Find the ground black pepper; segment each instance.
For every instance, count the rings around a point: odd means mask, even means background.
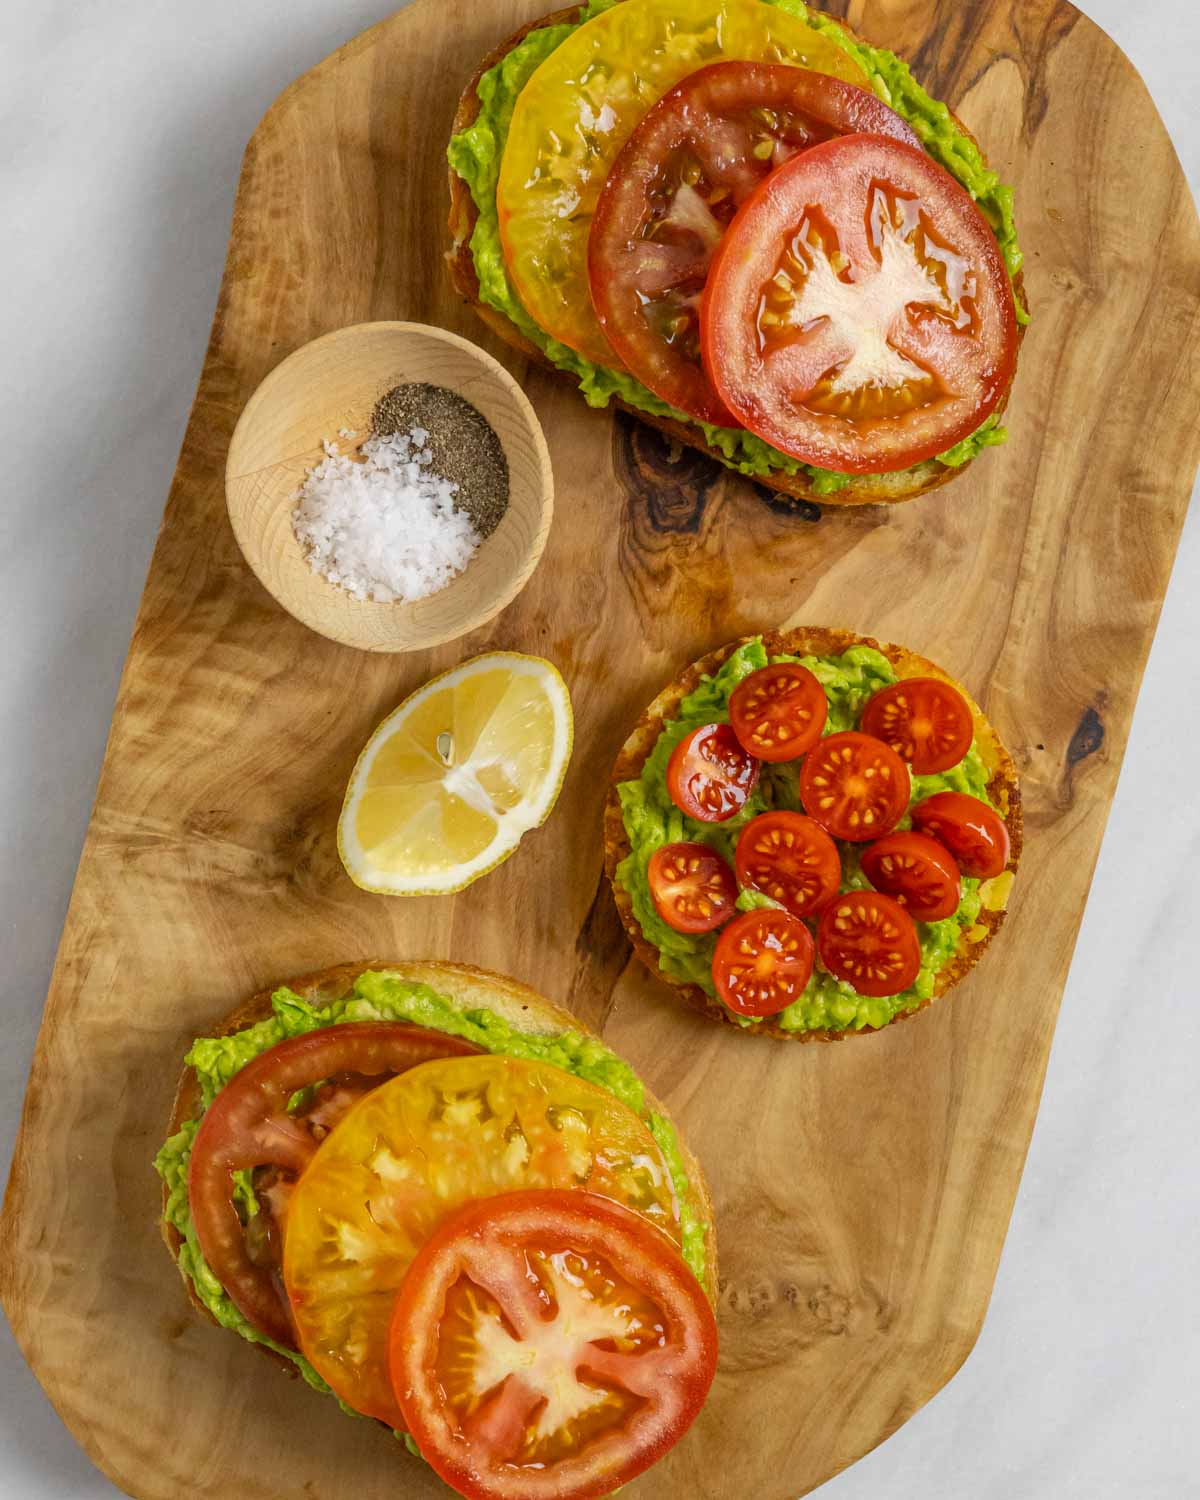
[[[407,433],[418,427],[428,434],[424,448],[431,456],[430,471],[459,486],[454,500],[455,508],[465,513],[483,539],[495,531],[509,504],[509,475],[507,461],[498,437],[479,410],[452,389],[421,382],[395,386],[377,401],[371,420],[372,433],[380,436]]]

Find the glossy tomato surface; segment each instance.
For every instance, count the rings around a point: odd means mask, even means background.
[[[994,234],[965,189],[925,153],[899,140],[858,133],[816,145],[777,168],[744,202],[714,253],[701,306],[702,355],[709,378],[723,401],[751,432],[806,463],[849,474],[896,471],[940,454],[977,429],[1007,393],[1016,357],[1017,329],[1012,289]]]
[[[405,1427],[438,1475],[469,1500],[584,1500],[609,1494],[659,1459],[687,1430],[707,1395],[717,1364],[717,1330],[709,1300],[674,1246],[636,1214],[588,1191],[511,1192],[459,1208],[418,1251],[396,1299],[389,1332],[390,1377]]]
[[[876,889],[892,896],[918,921],[932,922],[951,916],[957,910],[961,896],[961,881],[958,866],[947,848],[937,840],[919,832],[896,831],[867,846],[861,856],[861,871]]]
[[[891,830],[906,810],[910,795],[910,779],[906,765],[889,745],[859,731],[844,731],[824,737],[804,759],[799,780],[800,797],[806,812],[836,838],[852,842],[866,842]]]
[[[824,689],[814,674],[800,663],[779,662],[770,664],[749,674],[733,690],[729,701],[730,722],[740,743],[761,761],[778,762],[796,759],[810,749],[820,738],[827,720],[828,704]]]
[[[681,1236],[676,1198],[664,1159],[646,1123],[608,1091],[545,1062],[484,1055],[423,1064],[375,1090],[351,1109],[322,1145],[294,1189],[288,1211],[282,1270],[301,1350],[330,1386],[355,1410],[403,1427],[387,1369],[388,1326],[395,1294],[419,1249],[448,1216],[467,1202],[520,1188],[582,1188],[623,1203],[678,1244]]]
[[[716,851],[701,843],[681,842],[662,846],[653,853],[647,865],[647,879],[653,904],[660,917],[675,931],[692,934],[710,932],[733,916],[738,890],[734,872]]]
[[[982,878],[990,878],[1000,874],[1007,866],[1010,853],[1010,837],[1003,818],[983,801],[968,794],[949,791],[936,794],[914,805],[912,812],[913,828],[935,838],[949,849],[963,873]]]
[[[699,303],[714,250],[738,207],[771,170],[798,153],[835,135],[863,131],[920,144],[910,125],[868,90],[813,70],[763,62],[723,61],[694,71],[666,93],[635,128],[611,168],[596,206],[588,243],[588,270],[592,302],[607,340],[628,369],[652,391],[679,410],[702,421],[729,427],[739,424],[709,382],[701,361]]]
[[[815,820],[787,810],[765,813],[751,820],[740,835],[736,852],[736,880],[743,889],[752,889],[772,898],[795,917],[807,917],[820,911],[837,893],[841,878],[841,859],[833,839]]]
[[[670,755],[667,768],[667,788],[673,802],[685,815],[704,822],[723,822],[736,815],[743,807],[757,784],[760,773],[760,762],[746,751],[729,724],[714,722],[694,729],[678,743]]]
[[[592,306],[588,278],[588,238],[597,200],[617,154],[650,107],[672,86],[704,65],[726,59],[795,64],[867,86],[866,75],[845,49],[797,16],[760,0],[623,0],[572,31],[545,59],[517,94],[499,168],[496,201],[505,266],[520,302],[542,330],[600,366],[619,367],[620,362],[603,333]]]
[[[712,966],[713,982],[723,1003],[736,1013],[749,1016],[775,1015],[801,996],[811,975],[814,961],[814,939],[804,923],[783,910],[766,908],[742,913],[724,928],[718,939]]]
[[[867,703],[860,724],[861,729],[891,745],[917,775],[940,773],[960,763],[970,748],[974,735],[974,721],[969,705],[953,685],[937,678],[917,677],[904,679],[875,693]]]
[[[247,1063],[217,1095],[203,1117],[191,1150],[188,1185],[190,1213],[205,1260],[232,1300],[256,1330],[287,1346],[295,1344],[290,1310],[277,1282],[281,1222],[293,1183],[310,1162],[327,1133],[361,1096],[391,1077],[432,1059],[476,1053],[479,1049],[453,1036],[400,1023],[366,1022],[335,1025],[284,1040]],[[234,1202],[232,1173],[252,1170],[260,1211],[244,1225]],[[303,1090],[306,1096],[295,1109],[289,1109],[289,1099]],[[265,1168],[270,1181],[258,1175]]]
[[[913,983],[919,973],[921,960],[919,938],[913,919],[891,896],[874,891],[848,891],[825,908],[818,925],[817,946],[822,963],[834,977],[850,984],[858,994],[869,997],[883,997],[901,993]]]

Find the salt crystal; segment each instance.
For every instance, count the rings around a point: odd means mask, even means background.
[[[323,442],[324,458],[308,473],[296,497],[292,526],[313,570],[361,600],[410,603],[442,589],[469,564],[482,540],[467,515],[453,508],[457,486],[428,469],[430,455],[420,452],[429,434],[419,427],[410,432],[366,439],[360,451],[365,461],[359,463],[342,454],[334,441]]]

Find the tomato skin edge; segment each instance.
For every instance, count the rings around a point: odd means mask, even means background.
[[[805,463],[847,475],[896,473],[933,459],[973,433],[994,412],[1002,408],[1012,384],[1019,342],[1015,295],[993,230],[962,184],[923,151],[902,141],[865,135],[835,137],[789,159],[762,181],[742,203],[715,251],[700,303],[700,336],[702,360],[711,384],[746,429],[781,451]],[[746,227],[766,204],[784,209],[783,192],[792,175],[812,166],[810,158],[852,142],[874,141],[920,161],[922,168],[942,175],[950,186],[994,285],[1003,292],[997,299],[1000,346],[985,394],[956,421],[889,456],[860,455],[842,446],[835,454],[792,439],[776,418],[782,395],[764,404],[757,394],[764,384],[761,378],[734,392],[732,377],[735,351],[719,314],[731,268],[748,257],[739,240],[750,235]],[[760,231],[754,238],[764,240],[768,231]]]
[[[884,706],[904,692],[915,693],[931,690],[935,697],[940,696],[944,705],[958,721],[957,734],[949,747],[940,754],[915,754],[910,761],[897,746],[893,746],[909,766],[913,775],[928,775],[939,774],[961,763],[969,751],[974,737],[974,718],[967,700],[954,684],[938,677],[912,677],[904,678],[875,692],[865,705],[860,720],[860,729],[890,744],[879,723]]]
[[[981,879],[995,878],[1007,868],[1011,852],[1011,840],[1006,822],[997,811],[981,800],[966,793],[941,792],[924,799],[912,808],[913,828],[945,844],[963,873]],[[983,839],[962,833],[959,824],[965,824],[968,830],[976,827],[985,831]],[[987,846],[981,855],[979,846],[982,842]]]
[[[723,823],[737,815],[757,786],[761,772],[761,763],[741,746],[731,726],[725,721],[712,721],[689,732],[672,750],[666,767],[666,782],[668,794],[675,806],[686,815],[702,822]],[[733,748],[750,763],[747,769],[748,779],[744,784],[724,778],[710,777],[712,781],[736,788],[729,810],[714,815],[705,810],[686,790],[683,780],[686,764],[690,756],[700,754],[694,748],[705,736],[725,740],[727,749]]]
[[[824,689],[815,675],[800,663],[769,663],[764,667],[751,672],[737,684],[729,698],[730,725],[746,752],[769,764],[780,764],[798,760],[816,746],[822,736],[828,716],[828,700]],[[742,730],[749,736],[748,728],[739,729],[739,720],[746,719],[745,702],[757,678],[760,688],[767,674],[777,677],[785,674],[795,679],[800,692],[811,700],[820,700],[811,710],[813,720],[803,733],[792,736],[781,749],[748,744]]]
[[[818,923],[817,951],[825,968],[835,977],[851,985],[857,994],[866,998],[887,998],[904,992],[915,980],[920,971],[921,955],[919,938],[913,918],[898,902],[884,892],[871,891],[847,891],[824,910]],[[841,970],[840,959],[831,962],[833,943],[845,940],[836,932],[835,924],[840,907],[856,898],[883,910],[900,930],[901,938],[897,946],[905,949],[906,963],[900,974],[900,981],[888,988],[876,983],[866,982]]]
[[[464,1204],[437,1228],[419,1251],[395,1296],[388,1332],[388,1371],[398,1408],[422,1456],[445,1483],[470,1500],[548,1500],[598,1500],[651,1467],[685,1435],[708,1396],[718,1359],[718,1331],[709,1291],[697,1281],[673,1244],[655,1226],[615,1201],[580,1188],[520,1190]],[[441,1445],[438,1416],[425,1385],[437,1385],[428,1354],[436,1347],[445,1300],[441,1286],[426,1286],[439,1270],[438,1261],[458,1240],[486,1253],[494,1242],[496,1219],[532,1217],[531,1233],[537,1233],[537,1215],[552,1218],[550,1239],[555,1239],[554,1215],[580,1215],[601,1242],[600,1253],[635,1286],[657,1275],[679,1291],[670,1311],[687,1307],[687,1335],[699,1367],[691,1373],[672,1432],[658,1435],[629,1461],[598,1473],[594,1469],[568,1488],[553,1485],[553,1467],[522,1482],[521,1491],[489,1486],[482,1461],[472,1462],[469,1442],[445,1451]],[[640,1252],[644,1258],[635,1264],[616,1260],[610,1250],[617,1245]],[[436,1328],[422,1313],[439,1309]]]
[[[232,1171],[254,1165],[285,1164],[298,1171],[317,1149],[300,1116],[287,1118],[272,1150],[255,1143],[254,1128],[284,1109],[287,1098],[297,1090],[345,1068],[367,1048],[367,1058],[383,1065],[366,1076],[378,1076],[379,1082],[433,1058],[480,1054],[480,1048],[459,1038],[404,1022],[367,1021],[335,1024],[281,1040],[249,1061],[217,1094],[202,1117],[192,1145],[188,1168],[188,1205],[202,1253],[209,1268],[252,1327],[290,1348],[299,1347],[289,1302],[267,1270],[251,1263],[244,1242],[244,1229],[234,1206]],[[427,1055],[405,1058],[407,1050],[424,1048]],[[289,1146],[287,1163],[280,1151]],[[250,1151],[241,1139],[251,1137]],[[391,1068],[388,1058],[403,1064]]]
[[[674,931],[688,935],[699,935],[716,930],[733,916],[738,892],[737,878],[728,864],[717,851],[704,844],[683,841],[676,843],[663,845],[654,851],[647,865],[646,876],[652,903],[659,917]],[[658,876],[662,865],[671,853],[683,850],[694,851],[698,858],[711,860],[717,868],[714,872],[724,888],[721,894],[728,898],[727,908],[715,905],[711,920],[683,921],[677,909],[669,904],[666,893],[660,899]],[[675,883],[682,885],[682,879]]]
[[[894,831],[864,847],[860,860],[860,867],[874,889],[895,899],[916,921],[927,922],[943,920],[955,914],[961,901],[961,874],[952,854],[945,846],[931,836],[917,831]],[[903,881],[893,881],[889,886],[877,865],[888,854],[901,855],[907,853],[923,859],[943,876],[947,890],[941,901],[932,906],[916,909],[909,894],[902,889]]]
[[[911,779],[908,767],[891,746],[859,730],[847,730],[824,737],[804,759],[798,782],[800,802],[806,813],[836,839],[855,844],[870,842],[893,830],[908,807],[911,797]],[[842,808],[822,809],[818,806],[818,793],[814,783],[822,763],[815,757],[828,756],[841,749],[849,749],[860,757],[866,754],[873,755],[877,764],[886,763],[896,786],[884,809],[885,820],[873,826],[856,827],[840,821]]]
[[[759,815],[747,823],[739,835],[735,861],[735,878],[740,889],[757,891],[776,901],[792,915],[801,919],[816,915],[838,895],[842,871],[841,855],[831,835],[815,820],[803,814],[784,809],[776,809]],[[822,879],[823,891],[805,903],[805,909],[798,910],[781,896],[763,888],[756,880],[751,869],[751,856],[747,842],[761,835],[767,822],[785,832],[790,828],[797,837],[808,839],[818,858],[824,858],[825,868],[816,872]]]
[[[613,160],[595,206],[587,247],[587,275],[592,305],[601,329],[624,367],[663,400],[694,420],[736,429],[742,424],[717,394],[702,365],[661,347],[637,315],[629,316],[629,290],[637,284],[621,257],[630,255],[647,225],[646,189],[665,160],[711,130],[753,108],[794,110],[804,119],[806,130],[839,134],[871,132],[891,136],[919,148],[920,140],[907,121],[869,89],[812,69],[785,64],[724,58],[696,69],[674,84],[647,110]],[[731,185],[718,171],[708,186],[729,192]],[[797,149],[802,152],[826,137],[819,133]],[[770,175],[765,162],[760,175]]]
[[[805,923],[782,909],[763,908],[741,914],[724,928],[718,940],[712,963],[712,978],[720,999],[733,1013],[748,1016],[765,1016],[776,1015],[800,998],[810,978],[815,961],[815,945],[812,933]],[[722,969],[731,961],[729,950],[733,949],[742,935],[757,927],[773,926],[799,939],[801,954],[794,962],[804,970],[803,980],[792,982],[795,991],[777,1005],[772,1002],[763,1009],[760,1001],[756,1006],[738,995]],[[773,963],[772,974],[779,965]]]
[[[290,1199],[284,1248],[284,1281],[295,1313],[300,1350],[331,1387],[352,1408],[396,1428],[404,1426],[387,1375],[387,1326],[394,1294],[435,1221],[463,1205],[510,1190],[573,1187],[577,1181],[553,1118],[556,1107],[571,1107],[582,1116],[588,1142],[587,1189],[626,1204],[648,1223],[659,1221],[671,1242],[680,1237],[678,1197],[665,1166],[644,1176],[628,1171],[629,1163],[660,1161],[661,1151],[646,1120],[607,1089],[543,1059],[525,1059],[485,1052],[436,1061],[389,1082],[357,1104],[323,1143]],[[441,1114],[444,1101],[485,1088],[494,1111]],[[396,1195],[377,1163],[381,1144],[406,1164],[407,1187]],[[509,1153],[494,1121],[518,1119],[529,1150]],[[392,1199],[392,1212],[381,1224],[367,1204],[381,1192]],[[357,1231],[351,1243],[326,1232],[340,1221]],[[349,1282],[338,1273],[338,1262],[363,1274]],[[355,1318],[358,1338],[344,1338],[347,1315]]]

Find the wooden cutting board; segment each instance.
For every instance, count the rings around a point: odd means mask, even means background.
[[[953,105],[1014,183],[1034,317],[1009,415],[1014,437],[953,486],[888,511],[789,509],[630,422],[590,410],[546,373],[527,369],[450,297],[442,272],[445,138],[458,92],[480,56],[547,0],[422,0],[315,67],[271,108],[247,150],[212,339],[120,689],[107,755],[39,1039],[5,1207],[0,1292],[20,1345],[64,1420],[95,1462],[135,1497],[432,1496],[446,1492],[381,1429],[353,1421],[190,1312],[157,1235],[158,1185],[151,1168],[186,1043],[256,987],[334,962],[377,953],[456,958],[508,971],[576,1009],[665,1094],[712,1179],[720,1231],[722,1365],[709,1403],[686,1442],[630,1492],[661,1497],[797,1496],[889,1435],[956,1372],[980,1331],[1035,1115],[1055,1018],[1200,447],[1200,238],[1185,182],[1161,122],[1133,68],[1099,30],[1057,0],[852,4],[853,24],[910,57],[921,80]],[[971,686],[1013,749],[1024,777],[1027,846],[1006,932],[954,998],[904,1026],[832,1047],[777,1046],[681,1013],[630,957],[600,866],[601,787],[630,722],[678,667],[730,637],[782,621],[849,626],[915,647]],[[521,598],[484,631],[425,656],[373,657],[321,640],[280,612],[242,563],[225,517],[222,466],[237,413],[266,372],[304,341],[342,324],[385,317],[431,321],[477,339],[517,372],[543,418],[557,475],[556,521],[542,565]],[[356,891],[339,866],[333,830],[356,752],[382,715],[430,673],[490,647],[549,655],[568,678],[578,719],[575,755],[557,812],[508,864],[456,899],[388,900]]]

